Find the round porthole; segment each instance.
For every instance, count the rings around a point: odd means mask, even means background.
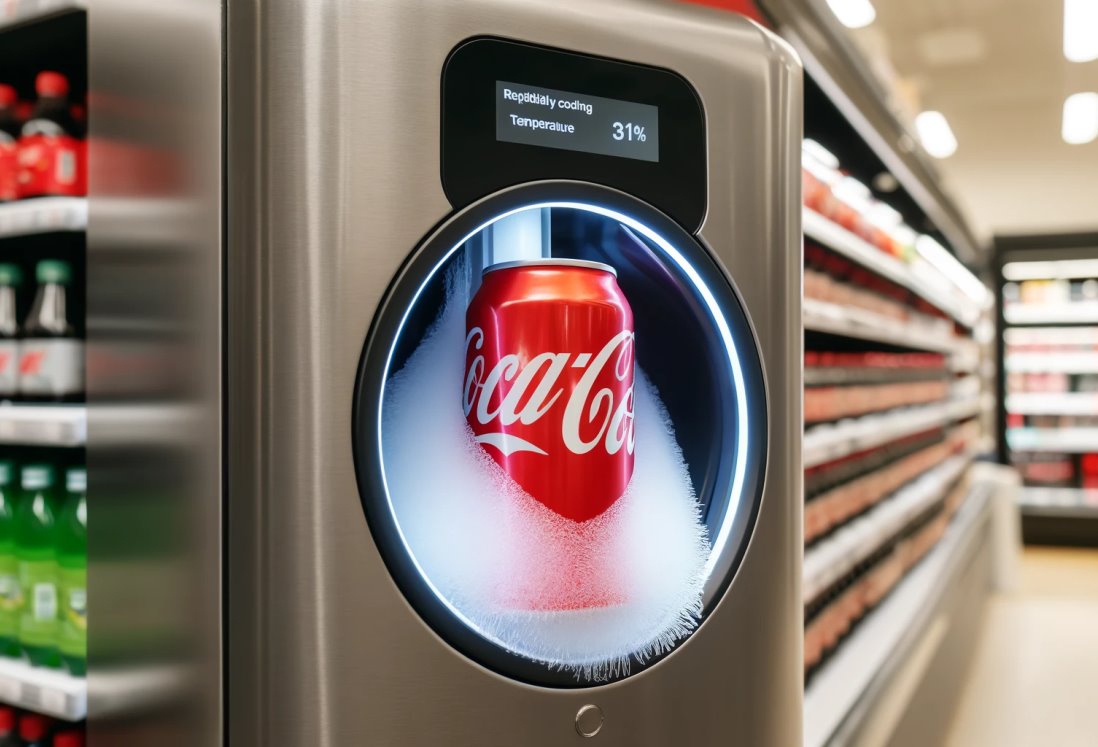
[[[743,556],[758,509],[766,457],[767,405],[756,341],[732,282],[705,247],[660,211],[621,192],[581,182],[539,182],[506,189],[457,212],[422,242],[397,274],[375,316],[360,362],[354,408],[353,447],[361,501],[377,546],[401,591],[426,622],[455,649],[484,666],[524,682],[551,687],[584,687],[620,679],[652,666],[688,638],[720,600]],[[467,310],[497,260],[526,240],[538,244],[543,257],[573,273],[604,273],[600,282],[622,294],[631,312],[635,374],[629,417],[633,425],[631,476],[623,493],[593,515],[569,516],[503,466],[492,439],[478,439],[468,425]],[[595,365],[602,343],[595,329],[585,349],[554,351],[560,370]],[[533,380],[517,372],[541,352],[520,345],[504,351],[515,366],[496,377],[494,385]],[[568,394],[542,399],[537,416],[561,419]],[[530,460],[546,457],[556,445],[532,444]],[[580,316],[564,314],[554,324],[581,325]],[[592,416],[603,404],[583,403]]]

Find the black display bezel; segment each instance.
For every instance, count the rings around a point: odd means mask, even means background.
[[[662,210],[693,234],[699,230],[707,209],[706,127],[702,102],[693,87],[681,76],[668,70],[489,37],[465,40],[449,54],[442,73],[441,126],[441,178],[446,197],[458,209],[507,186],[548,179],[577,179],[620,189]],[[505,81],[655,106],[659,109],[660,156],[657,162],[500,141],[496,139],[496,81]]]

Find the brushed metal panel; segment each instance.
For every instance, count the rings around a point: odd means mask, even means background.
[[[220,473],[221,279],[221,4],[216,0],[94,0],[89,11],[90,188],[88,242],[89,549],[89,743],[94,747],[221,745],[221,477]]]
[[[784,43],[742,19],[709,10],[646,0],[516,0],[320,2],[240,0],[228,5],[228,199],[229,611],[229,735],[236,744],[549,745],[575,740],[574,715],[586,703],[598,704],[607,717],[598,742],[605,745],[725,744],[793,745],[801,740],[801,387],[799,161],[801,98],[799,62]],[[751,545],[725,600],[681,650],[638,676],[607,686],[578,691],[556,691],[521,685],[480,668],[454,652],[420,621],[394,586],[375,548],[358,499],[350,443],[353,382],[361,348],[378,300],[401,261],[449,210],[439,182],[439,80],[444,58],[460,40],[484,33],[670,68],[686,76],[703,97],[709,121],[710,206],[701,235],[734,277],[755,324],[769,383],[771,430],[766,491]]]

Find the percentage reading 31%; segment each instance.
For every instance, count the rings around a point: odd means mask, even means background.
[[[613,130],[612,138],[617,141],[634,141],[645,142],[647,138],[644,126],[632,123],[624,123],[615,121],[612,126]]]

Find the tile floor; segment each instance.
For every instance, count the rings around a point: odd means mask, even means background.
[[[1098,747],[1098,550],[1027,548],[1023,557],[1020,589],[1016,593],[994,596],[988,607],[982,634],[967,683],[951,724],[947,747]]]

